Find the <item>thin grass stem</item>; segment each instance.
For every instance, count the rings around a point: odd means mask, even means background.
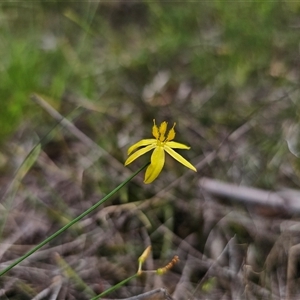
[[[103,198],[87,210],[67,224],[36,246],[18,259],[0,272],[0,276],[4,275],[7,272],[20,263],[35,252],[52,240],[62,233],[70,227],[79,221],[94,210],[99,206],[102,204],[118,191],[123,187],[133,178],[144,169],[149,165],[149,162],[135,172],[128,178],[124,181],[117,187]]]
[[[128,282],[133,279],[139,276],[139,274],[137,273],[113,286],[102,293],[98,295],[97,296],[92,298],[91,300],[95,300],[99,299],[104,296],[113,291],[121,287]]]

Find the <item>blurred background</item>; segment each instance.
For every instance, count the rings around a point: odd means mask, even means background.
[[[179,152],[197,167],[198,173],[192,172],[169,157],[159,178],[150,185],[144,185],[142,173],[108,202],[0,279],[0,299],[88,299],[137,272],[137,258],[149,244],[154,248],[145,268],[151,270],[165,265],[177,254],[181,262],[162,278],[151,275],[134,280],[108,297],[125,298],[165,286],[174,299],[271,299],[283,299],[297,295],[297,269],[289,270],[289,262],[294,261],[290,250],[300,242],[297,236],[298,214],[234,202],[228,197],[217,197],[201,188],[199,180],[204,177],[228,183],[271,191],[290,190],[298,197],[300,164],[299,81],[300,2],[268,1],[214,1],[180,2],[118,1],[51,1],[18,2],[7,1],[0,6],[0,160],[1,184],[0,245],[1,269],[20,256],[95,203],[146,162],[147,155],[124,168],[128,147],[142,138],[150,138],[154,117],[158,124],[165,120],[171,125],[176,122],[176,141],[190,145],[192,150]]]

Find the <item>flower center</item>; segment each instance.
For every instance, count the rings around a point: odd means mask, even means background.
[[[162,122],[160,126],[158,127],[155,122],[155,118],[153,121],[154,123],[152,131],[153,136],[157,139],[157,146],[161,146],[163,147],[165,143],[174,139],[175,137],[175,131],[174,126],[175,128],[176,123],[174,123],[173,127],[170,129],[166,137],[167,126],[168,124],[166,121]]]

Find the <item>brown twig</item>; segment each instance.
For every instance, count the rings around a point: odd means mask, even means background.
[[[282,212],[293,213],[300,213],[300,204],[299,200],[300,192],[296,191],[286,190],[276,192],[270,191],[249,187],[226,183],[217,180],[206,178],[201,178],[199,181],[199,187],[204,190],[214,195],[224,197],[239,202],[252,205],[258,205],[264,207],[271,208]]]
[[[59,123],[65,128],[69,130],[75,137],[92,150],[91,158],[91,165],[100,157],[104,155],[109,156],[111,164],[117,169],[121,170],[125,174],[129,174],[130,171],[124,168],[123,164],[121,163],[107,152],[81,131],[71,122],[63,116],[57,111],[47,102],[39,96],[35,94],[31,95],[31,100],[37,104],[41,107]]]

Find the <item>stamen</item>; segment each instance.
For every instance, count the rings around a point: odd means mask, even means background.
[[[176,135],[175,130],[175,128],[174,130],[176,124],[175,121],[173,127],[169,130],[167,138],[167,141],[170,141],[174,139],[175,137],[175,133]]]
[[[154,123],[152,130],[152,133],[154,137],[158,140],[159,138],[159,130],[155,122],[155,119],[153,119],[153,123]]]
[[[165,140],[165,135],[167,128],[167,124],[169,124],[165,121],[163,122],[162,122],[159,128],[160,138],[158,139],[162,142],[166,141]]]

